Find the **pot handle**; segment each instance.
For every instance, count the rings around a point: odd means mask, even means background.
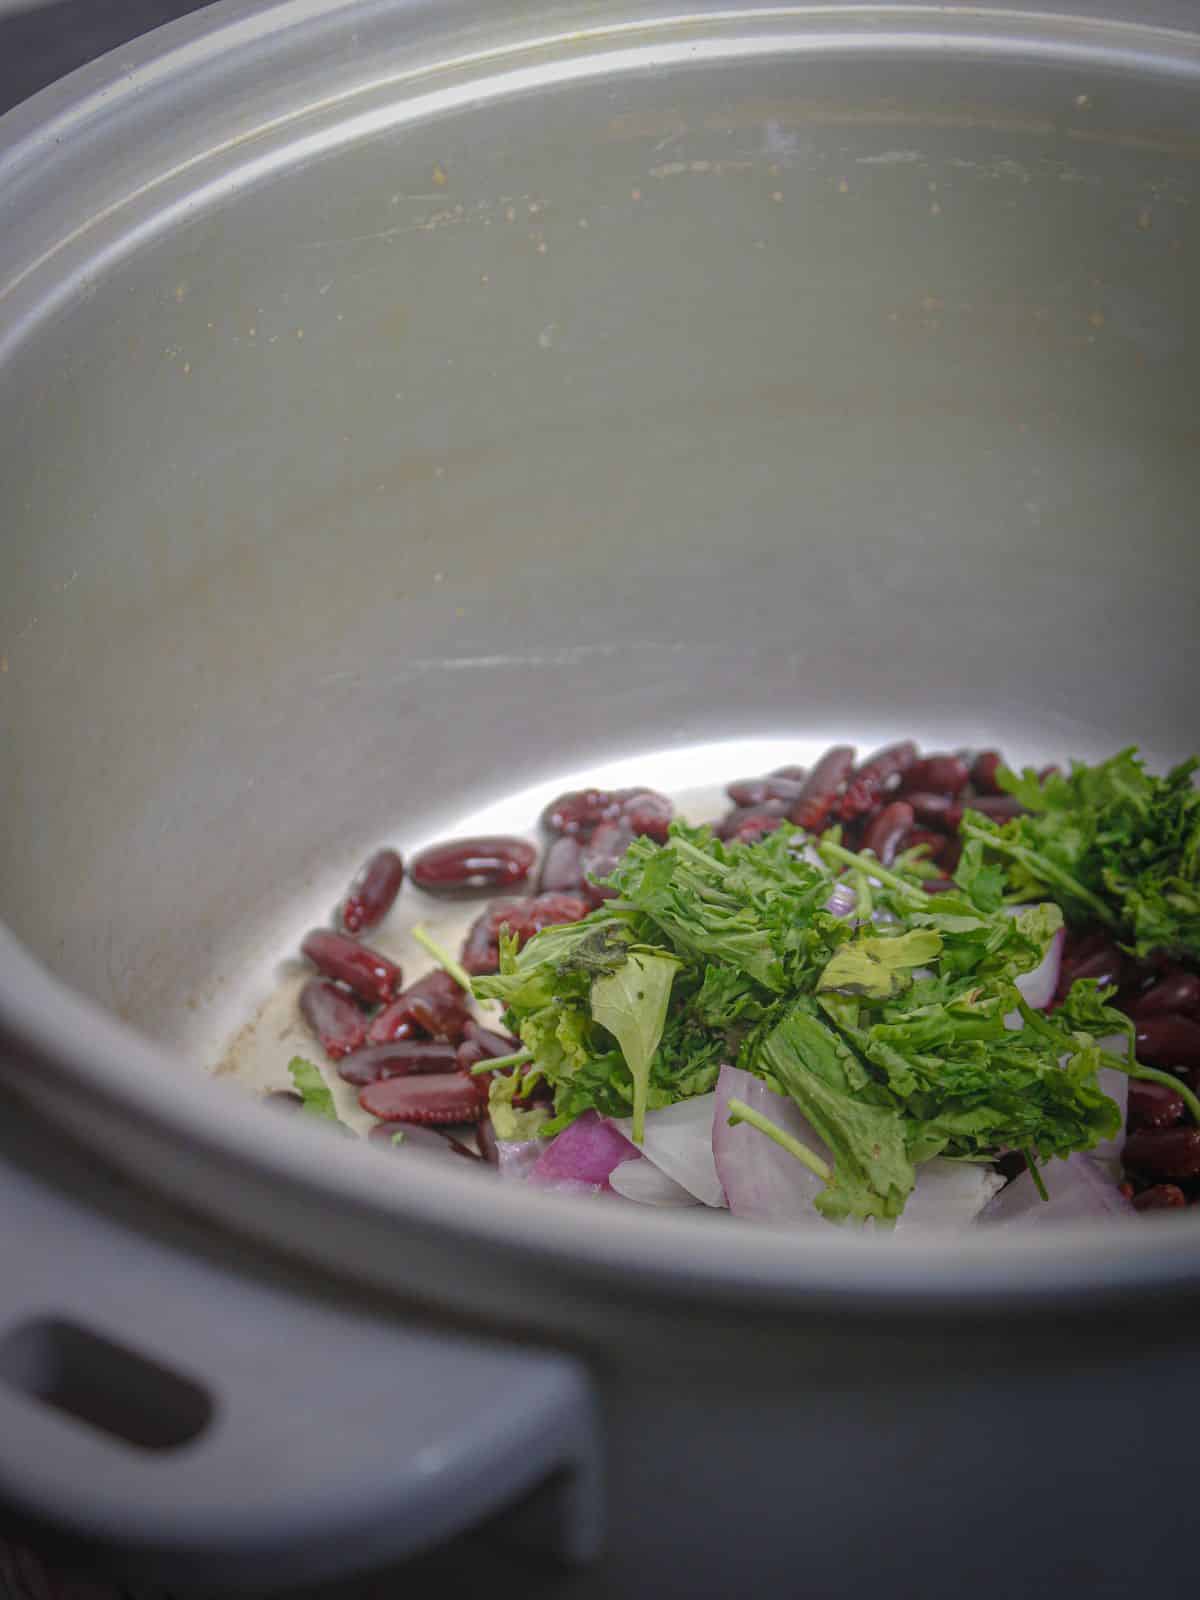
[[[24,1168],[0,1162],[0,1507],[27,1534],[52,1536],[57,1550],[115,1574],[223,1591],[316,1582],[380,1566],[493,1519],[496,1529],[576,1563],[597,1554],[601,1525],[598,1429],[589,1383],[579,1363],[560,1354],[387,1320],[309,1284],[238,1267],[236,1240],[182,1247],[103,1214]]]

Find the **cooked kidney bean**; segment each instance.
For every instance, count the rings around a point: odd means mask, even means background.
[[[299,1008],[301,1015],[330,1058],[336,1060],[361,1046],[367,1038],[368,1027],[366,1018],[354,1000],[330,982],[314,978],[307,981],[300,991]]]
[[[484,892],[498,888],[511,888],[525,881],[538,858],[536,849],[528,840],[504,836],[480,836],[435,844],[420,852],[410,863],[410,875],[414,883],[428,892],[447,894]]]
[[[581,895],[548,893],[525,899],[499,901],[492,904],[474,922],[464,941],[460,955],[461,964],[471,975],[482,975],[497,971],[499,958],[499,930],[505,923],[522,945],[537,932],[548,926],[571,923],[580,920],[590,909],[589,902]]]
[[[263,1097],[264,1103],[276,1108],[284,1110],[299,1110],[303,1108],[303,1097],[297,1092],[290,1090],[276,1090],[268,1093]]]
[[[1013,796],[1005,795],[994,796],[990,795],[981,795],[967,801],[966,805],[998,823],[1003,824],[1023,814],[1025,809]]]
[[[587,839],[600,825],[625,819],[635,834],[644,834],[664,843],[674,807],[666,797],[652,790],[635,788],[614,791],[589,789],[564,793],[549,804],[542,813],[542,824],[548,832]]]
[[[907,740],[883,748],[872,755],[854,771],[849,780],[838,810],[841,820],[848,822],[872,812],[884,797],[898,788],[904,776],[917,760],[918,752],[914,741]]]
[[[474,1079],[457,1071],[438,1075],[395,1077],[380,1079],[365,1086],[358,1097],[361,1108],[385,1122],[400,1122],[433,1125],[477,1122],[486,1108],[487,1091],[484,1079]]]
[[[950,842],[944,834],[913,826],[906,834],[902,840],[896,853],[906,853],[917,846],[924,845],[927,853],[924,859],[931,864],[939,863],[941,855]]]
[[[903,797],[912,808],[917,821],[924,826],[934,828],[948,834],[956,832],[961,821],[964,806],[961,802],[947,795],[914,790],[905,792]]]
[[[1128,1124],[1130,1128],[1164,1128],[1173,1126],[1184,1119],[1185,1103],[1180,1095],[1163,1084],[1130,1079],[1128,1083]]]
[[[482,1159],[493,1166],[499,1166],[499,1151],[495,1131],[490,1116],[485,1113],[480,1119],[476,1127],[476,1137]]]
[[[811,833],[817,833],[823,829],[841,796],[843,788],[854,770],[855,752],[854,747],[836,746],[826,752],[805,779],[800,793],[792,805],[789,815],[791,822]]]
[[[955,890],[957,886],[949,875],[925,880],[921,886],[926,893],[934,894],[947,892]]]
[[[406,1039],[385,1044],[369,1045],[343,1058],[338,1064],[338,1072],[345,1081],[360,1086],[380,1080],[400,1076],[450,1072],[456,1065],[455,1045],[441,1041]]]
[[[435,1155],[455,1155],[477,1161],[481,1158],[460,1141],[438,1132],[434,1128],[411,1125],[402,1129],[382,1121],[371,1129],[367,1137],[371,1144],[404,1152],[414,1149],[423,1150]]]
[[[801,783],[807,778],[807,769],[798,765],[791,764],[772,769],[768,777],[786,779]]]
[[[585,876],[584,895],[593,908],[616,894],[616,889],[591,881],[597,878],[607,877],[614,869],[632,840],[633,831],[629,823],[623,819],[616,822],[604,823],[595,829],[583,849],[581,863]]]
[[[1132,1196],[1132,1204],[1136,1211],[1181,1208],[1189,1204],[1184,1193],[1176,1184],[1156,1184]]]
[[[756,842],[783,824],[787,808],[785,802],[768,800],[757,806],[746,806],[736,807],[724,816],[714,829],[716,836],[726,841]]]
[[[1200,1177],[1200,1129],[1189,1127],[1174,1127],[1165,1129],[1144,1129],[1131,1133],[1125,1141],[1123,1160],[1127,1168],[1154,1178],[1185,1179]]]
[[[435,969],[410,986],[399,999],[406,1000],[409,1016],[413,1023],[431,1037],[456,1043],[463,1037],[469,1014],[469,997],[449,974],[441,969]]]
[[[763,778],[738,780],[726,786],[726,793],[737,807],[746,808],[758,807],[768,801],[784,803],[783,809],[798,797],[802,787],[802,781],[779,774],[774,774]]]
[[[1200,1068],[1200,1022],[1175,1014],[1162,1014],[1139,1020],[1135,1030],[1137,1059],[1147,1065],[1162,1068]]]
[[[906,835],[912,827],[914,820],[913,808],[904,801],[895,801],[885,807],[870,823],[864,836],[863,847],[873,852],[880,863],[886,867],[892,864]]]
[[[302,953],[327,977],[341,981],[361,998],[370,1003],[388,1003],[402,987],[402,973],[399,967],[382,955],[348,936],[319,928],[310,932],[302,942]]]
[[[956,755],[942,754],[919,759],[912,764],[903,775],[899,792],[908,799],[911,791],[930,793],[953,798],[958,796],[968,784],[970,772],[966,763]]]
[[[581,861],[582,848],[578,839],[568,835],[562,835],[553,840],[543,859],[538,885],[540,893],[581,892],[585,886]]]
[[[501,1057],[515,1052],[521,1048],[520,1041],[509,1035],[487,1027],[472,1018],[468,1020],[465,1036],[467,1040],[480,1046],[485,1056],[494,1057]]]
[[[957,869],[962,855],[964,846],[962,840],[954,836],[948,837],[939,854],[938,863],[944,873],[951,874]]]
[[[354,934],[375,927],[386,915],[394,903],[403,881],[404,867],[402,857],[393,849],[385,848],[373,853],[352,884],[342,908],[341,921],[347,933]]]
[[[997,772],[1005,763],[1001,754],[993,749],[977,753],[970,769],[970,781],[977,794],[983,796],[998,796],[1004,793],[997,781]]]
[[[1094,979],[1104,987],[1120,985],[1125,967],[1125,958],[1117,946],[1109,941],[1105,942],[1086,956],[1069,964],[1069,983],[1082,979]]]
[[[1131,1015],[1138,1019],[1147,1018],[1168,1013],[1200,1013],[1200,975],[1180,971],[1163,978],[1139,996],[1131,1007]]]

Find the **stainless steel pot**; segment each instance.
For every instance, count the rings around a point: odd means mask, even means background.
[[[1140,1229],[896,1246],[546,1201],[452,1171],[418,1171],[274,1119],[193,1071],[378,836],[411,843],[564,772],[644,753],[646,775],[697,770],[696,748],[730,738],[916,735],[934,744],[994,740],[1022,757],[1101,754],[1128,740],[1162,762],[1197,744],[1196,162],[1200,35],[1141,19],[905,6],[751,6],[571,0],[501,9],[473,0],[283,0],[221,5],[80,72],[0,123],[0,448],[6,504],[1,612],[0,1071],[24,1112],[9,1136],[0,1381],[0,1491],[11,1508],[140,1573],[261,1590],[417,1549],[550,1482],[521,1527],[586,1568],[561,1579],[561,1593],[752,1591],[783,1576],[819,1595],[880,1583],[903,1595],[1192,1589],[1190,1482],[1200,1242],[1192,1216]],[[139,1371],[159,1401],[140,1450],[59,1412],[97,1413]],[[72,1147],[134,1187],[89,1181]]]

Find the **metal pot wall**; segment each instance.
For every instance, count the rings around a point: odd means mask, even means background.
[[[11,1152],[6,1325],[0,1333],[0,1489],[11,1507],[142,1573],[257,1589],[413,1550],[552,1480],[532,1536],[592,1566],[554,1581],[572,1596],[662,1587],[713,1595],[797,1574],[819,1595],[884,1581],[898,1594],[1126,1591],[1192,1592],[1188,1500],[1162,1488],[1191,1474],[1200,1242],[1191,1217],[1134,1230],[896,1248],[547,1202],[465,1172],[420,1171],[281,1123],[195,1071],[377,837],[412,845],[564,773],[643,756],[646,777],[693,773],[721,740],[912,734],[932,744],[996,741],[1026,759],[1098,755],[1135,740],[1157,764],[1196,745],[1197,609],[1196,161],[1200,37],[1151,22],[896,6],[561,5],[288,0],[218,6],[74,75],[0,123],[0,452],[6,504],[1,612],[0,1071],[29,1118]],[[97,1354],[46,1326],[66,1321],[181,1370],[216,1406],[148,1456],[38,1404]],[[83,1201],[65,1140],[138,1186]],[[1152,1544],[1098,1532],[1119,1505]]]

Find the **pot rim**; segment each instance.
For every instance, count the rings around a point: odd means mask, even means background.
[[[825,1230],[802,1234],[699,1216],[602,1205],[495,1184],[481,1206],[478,1174],[453,1165],[411,1169],[378,1151],[346,1148],[330,1163],[328,1135],[250,1104],[230,1118],[234,1098],[52,976],[0,925],[0,1052],[12,1057],[4,1071],[19,1087],[22,1073],[38,1100],[80,1096],[129,1127],[155,1155],[138,1176],[219,1221],[330,1267],[332,1240],[304,1221],[331,1208],[379,1226],[420,1227],[448,1243],[485,1249],[498,1264],[578,1283],[619,1284],[624,1300],[690,1298],[799,1311],[826,1308],[914,1312],[1092,1302],[1147,1286],[1183,1290],[1200,1285],[1200,1216],[1185,1214],[1132,1234],[1129,1226],[967,1232],[902,1242]],[[739,26],[763,49],[993,53],[1023,60],[1109,66],[1200,81],[1200,34],[1106,17],[900,5],[744,6],[694,3],[685,17],[655,0],[631,20],[629,2],[578,6],[589,25],[567,32],[571,10],[556,10],[553,36],[530,14],[491,20],[504,40],[467,58],[461,44],[487,16],[487,0],[282,0],[264,9],[242,0],[225,0],[74,73],[0,119],[0,219],[0,303],[0,361],[96,267],[103,241],[131,249],[148,236],[132,219],[149,195],[145,185],[118,198],[98,197],[96,214],[63,235],[37,230],[38,212],[53,205],[55,179],[119,135],[123,117],[148,115],[140,99],[225,64],[271,43],[303,56],[332,30],[400,15],[421,35],[421,63],[385,80],[393,126],[430,97],[414,85],[440,69],[475,103],[528,87],[531,59],[546,83],[679,56],[707,37],[717,56],[733,53]],[[281,1202],[266,1216],[246,1217],[237,1179],[269,1180]],[[358,136],[363,116],[345,117],[347,94],[323,147]],[[238,140],[215,152],[246,180],[247,154]],[[452,36],[461,54],[429,66],[427,45]],[[179,213],[152,200],[163,228]],[[285,141],[279,160],[295,159],[294,138]]]

